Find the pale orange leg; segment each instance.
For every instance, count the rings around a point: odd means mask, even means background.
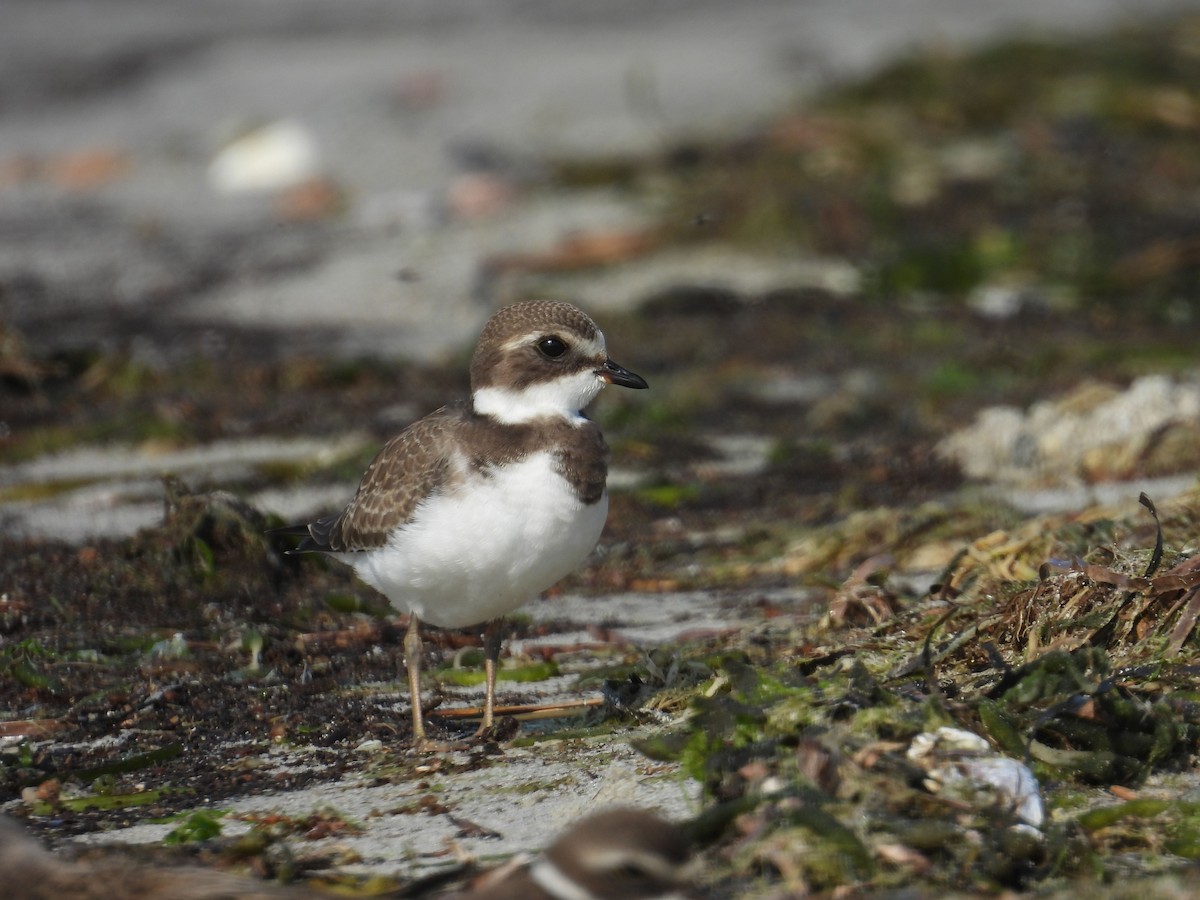
[[[494,720],[495,698],[495,689],[498,663],[502,642],[503,619],[494,619],[488,623],[484,634],[485,700],[483,720],[478,733],[482,733],[492,727]]]
[[[410,614],[409,623],[403,642],[407,673],[409,682],[413,725],[413,738],[415,744],[423,744],[427,741],[423,718],[420,688],[420,674],[422,647],[419,632],[419,618],[414,614]]]

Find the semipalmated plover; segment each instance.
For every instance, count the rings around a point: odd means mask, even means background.
[[[456,896],[455,900],[631,900],[682,896],[691,874],[689,841],[682,830],[651,812],[632,808],[603,811],[578,822],[536,859],[506,865],[484,875],[473,888]]]
[[[470,365],[471,401],[445,406],[414,423],[383,447],[363,476],[355,496],[341,513],[280,531],[305,536],[293,552],[322,551],[351,566],[358,576],[411,616],[404,641],[416,742],[426,741],[420,698],[420,621],[452,629],[488,622],[484,640],[486,693],[482,730],[492,726],[497,662],[501,638],[498,618],[528,601],[573,570],[594,548],[606,519],[608,504],[606,488],[608,450],[599,428],[581,413],[607,383],[644,390],[648,383],[608,358],[603,334],[586,314],[568,303],[530,301],[498,310],[483,328]]]

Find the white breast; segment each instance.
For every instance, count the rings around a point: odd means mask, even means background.
[[[548,453],[538,453],[521,462],[473,476],[452,493],[438,495],[426,502],[408,525],[394,533],[383,549],[336,555],[354,568],[361,578],[387,596],[398,609],[411,610],[424,621],[443,627],[464,627],[499,617],[533,598],[577,567],[594,548],[605,522],[608,505],[607,493],[596,503],[586,506],[554,467],[554,457]]]

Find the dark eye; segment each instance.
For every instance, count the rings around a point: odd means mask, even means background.
[[[635,862],[627,862],[621,864],[616,868],[615,873],[618,877],[627,882],[647,881],[651,879],[648,872]]]
[[[567,347],[566,343],[556,337],[545,337],[538,341],[537,348],[545,357],[552,359],[556,359],[564,355],[567,351]]]

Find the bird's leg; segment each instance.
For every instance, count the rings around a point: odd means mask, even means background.
[[[498,618],[492,620],[488,623],[484,634],[485,700],[483,720],[479,730],[480,734],[492,727],[494,719],[495,697],[495,688],[497,673],[497,668],[502,642],[503,619]]]
[[[421,744],[427,741],[424,724],[420,690],[420,673],[422,646],[419,633],[419,617],[410,612],[409,623],[403,642],[403,646],[409,685],[413,724],[413,738],[415,743]]]

